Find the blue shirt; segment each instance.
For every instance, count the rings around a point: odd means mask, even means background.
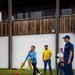
[[[32,63],[36,63],[37,62],[36,57],[36,52],[34,51],[35,52],[30,52],[28,53],[24,62],[26,62],[28,58],[29,56],[30,58]]]
[[[65,44],[64,51],[64,62],[68,62],[69,57],[70,53],[71,50],[73,52],[72,56],[71,61],[72,62],[74,58],[74,47],[72,43],[69,42]]]

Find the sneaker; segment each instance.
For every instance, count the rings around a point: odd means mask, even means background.
[[[40,75],[40,73],[37,74]]]
[[[38,73],[38,75],[42,74],[40,73],[42,72]]]

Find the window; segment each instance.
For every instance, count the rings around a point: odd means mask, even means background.
[[[18,13],[17,16],[18,19],[23,19],[23,13]]]
[[[72,9],[70,8],[65,9],[67,8],[63,9],[60,10],[60,15],[71,15],[72,13]]]
[[[24,14],[24,18],[28,18],[28,12],[25,12]]]
[[[32,11],[31,14],[31,18],[33,18],[42,17],[42,13],[41,10],[39,11]]]

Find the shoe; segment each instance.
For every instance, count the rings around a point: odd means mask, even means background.
[[[37,74],[40,75],[40,73]]]
[[[52,75],[54,73],[49,73]]]
[[[38,73],[38,75],[42,74],[40,73],[42,72]]]

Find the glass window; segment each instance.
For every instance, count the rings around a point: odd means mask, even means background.
[[[17,16],[18,19],[23,19],[23,13],[18,13]]]
[[[32,11],[31,14],[31,18],[33,18],[42,17],[42,13],[41,10],[39,11]]]
[[[60,10],[60,15],[71,15],[72,13],[72,9],[70,8],[65,9],[67,8],[63,9]]]
[[[28,12],[25,12],[24,14],[24,18],[28,18]]]

